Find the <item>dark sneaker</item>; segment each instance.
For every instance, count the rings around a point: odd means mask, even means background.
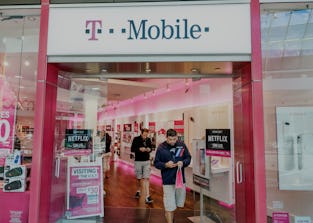
[[[135,195],[135,198],[138,199],[140,198],[140,191],[137,191]]]
[[[147,198],[146,196],[145,203],[147,204],[151,204],[153,201],[149,195]]]

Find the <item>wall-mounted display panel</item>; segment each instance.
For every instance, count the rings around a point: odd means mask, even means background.
[[[313,177],[312,179],[313,166],[313,107],[277,107],[276,110],[277,137],[278,149],[278,162],[279,184],[279,190],[313,190]]]

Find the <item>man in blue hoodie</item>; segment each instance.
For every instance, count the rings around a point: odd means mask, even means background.
[[[186,196],[186,188],[176,188],[175,186],[177,169],[180,167],[182,168],[183,181],[185,184],[185,179],[184,168],[190,164],[191,160],[191,156],[186,145],[182,142],[178,140],[177,132],[173,129],[168,129],[166,133],[166,140],[158,146],[155,157],[154,164],[155,167],[161,170],[162,179],[163,187],[163,199],[165,211],[165,216],[168,223],[173,223],[174,213],[177,207],[184,207]]]

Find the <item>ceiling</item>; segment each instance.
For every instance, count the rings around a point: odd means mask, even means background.
[[[167,88],[174,83],[184,86],[187,84],[200,79],[199,77],[204,78],[231,78],[233,73],[233,68],[234,64],[231,62],[148,62],[139,62],[137,63],[62,63],[54,64],[61,70],[60,75],[66,79],[70,80],[72,84],[75,83],[83,87],[85,92],[88,89],[93,89],[98,92],[102,99],[100,107],[107,105],[109,105],[137,97],[137,96],[152,93],[158,89]],[[62,95],[63,100],[67,101],[70,96]]]

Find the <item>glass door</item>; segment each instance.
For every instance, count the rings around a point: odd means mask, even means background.
[[[79,79],[75,79],[59,73],[57,84],[57,97],[55,121],[54,156],[54,175],[52,176],[51,199],[50,221],[55,222],[64,218],[69,219],[73,219],[91,216],[103,216],[103,182],[102,151],[94,149],[100,144],[98,139],[101,131],[106,129],[98,123],[98,111],[106,105],[107,97],[107,81],[96,80],[98,81]]]

